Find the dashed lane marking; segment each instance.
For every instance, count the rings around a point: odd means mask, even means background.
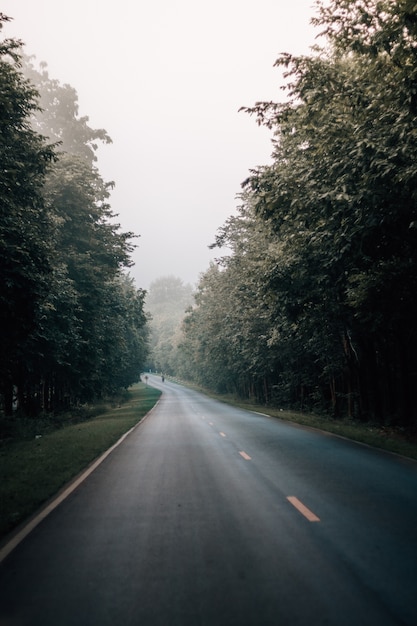
[[[318,517],[299,500],[294,496],[288,496],[287,499],[303,516],[311,522],[319,522],[320,518]]]
[[[243,451],[239,451],[239,453],[244,459],[249,461],[250,459],[251,461],[251,458],[247,453]]]

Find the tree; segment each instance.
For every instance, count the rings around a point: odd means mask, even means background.
[[[276,251],[263,222],[254,215],[247,194],[237,216],[230,217],[219,232],[213,247],[228,248],[230,253],[211,266],[201,279],[195,297],[195,304],[186,315],[184,322],[184,336],[180,345],[181,367],[186,376],[207,387],[213,388],[217,391],[229,392],[266,401],[270,401],[269,379],[277,356],[270,344],[270,328],[269,324],[270,310],[268,298],[264,296],[259,278],[269,267],[270,260]]]
[[[0,366],[1,389],[7,414],[11,412],[13,385],[19,377],[26,344],[36,325],[38,308],[48,291],[48,284],[52,271],[50,256],[53,245],[53,225],[43,199],[42,188],[48,168],[55,157],[53,148],[45,143],[45,139],[31,128],[30,117],[37,108],[36,90],[22,75],[20,69],[20,57],[21,42],[14,40],[4,40],[0,46],[0,158],[2,165],[0,177],[0,260],[2,289],[0,295],[0,340],[2,347]],[[9,18],[0,13],[0,30]]]
[[[121,232],[109,203],[111,184],[103,181],[95,164],[96,140],[111,141],[105,131],[90,129],[87,117],[79,118],[76,90],[49,78],[44,66],[39,73],[26,58],[23,68],[31,80],[22,76],[20,42],[5,42],[0,50],[9,57],[0,63],[0,98],[1,149],[6,166],[0,184],[2,219],[0,227],[0,251],[5,287],[1,295],[5,355],[1,363],[2,394],[6,411],[10,413],[12,408],[12,389],[16,390],[20,410],[35,415],[44,410],[54,411],[111,393],[138,380],[147,353],[147,334],[143,291],[135,289],[125,272],[131,263],[133,233]],[[56,143],[54,151],[40,132]],[[30,81],[37,81],[41,97]],[[44,108],[39,107],[39,97]]]
[[[119,287],[121,269],[130,265],[131,233],[120,233],[118,224],[110,220],[113,216],[108,202],[109,188],[101,178],[97,169],[84,158],[64,152],[48,177],[44,190],[45,197],[55,217],[57,245],[55,263],[61,270],[61,276],[68,284],[68,292],[63,291],[50,308],[54,311],[54,318],[58,325],[58,333],[47,332],[50,341],[49,348],[44,346],[42,353],[48,355],[55,352],[54,337],[58,337],[61,346],[60,330],[64,325],[72,330],[71,354],[64,357],[71,369],[65,373],[64,380],[71,380],[71,395],[80,399],[89,399],[108,391],[113,387],[108,382],[109,340],[117,331],[116,327],[108,326],[108,318],[113,319],[109,305],[109,301],[114,303],[115,297],[122,297]],[[68,293],[75,298],[71,320],[67,304]],[[46,319],[50,327],[51,319],[48,315]],[[57,388],[56,375],[53,388]]]
[[[186,335],[199,326],[196,322],[218,297],[232,302],[235,293],[248,291],[257,301],[260,309],[237,298],[226,313],[231,316],[237,337],[245,325],[247,309],[255,315],[265,304],[264,321],[267,350],[262,350],[260,371],[269,372],[267,385],[292,402],[315,404],[318,400],[336,415],[346,413],[412,428],[417,416],[411,397],[416,373],[417,334],[415,329],[417,273],[416,164],[416,49],[417,22],[413,3],[406,0],[397,3],[369,0],[335,0],[325,5],[319,2],[317,23],[327,38],[327,48],[315,48],[310,56],[294,57],[284,53],[275,63],[286,71],[288,101],[281,103],[258,103],[247,111],[273,131],[273,164],[253,170],[244,185],[246,194],[239,218],[227,224],[222,236],[233,236],[234,246],[216,287],[212,279],[210,299],[199,301],[189,320]],[[239,361],[250,371],[249,348],[242,342],[233,359],[236,368]],[[249,347],[256,353],[256,334],[247,333]],[[263,235],[256,237],[259,221],[263,221]],[[256,247],[260,253],[259,265],[247,261],[256,258]],[[219,332],[219,337],[225,337],[226,318]],[[235,345],[229,333],[228,350]],[[245,222],[249,209],[255,217]],[[212,347],[217,339],[207,338]]]
[[[108,144],[112,141],[105,129],[94,129],[89,126],[89,120],[88,116],[79,117],[78,95],[75,88],[68,84],[62,84],[56,79],[50,78],[46,62],[40,62],[38,70],[35,65],[35,57],[24,55],[22,68],[27,79],[36,86],[39,96],[39,107],[33,117],[33,126],[36,131],[53,142],[59,144],[59,150],[86,159],[91,165],[98,160],[96,154],[99,142]]]
[[[180,278],[173,276],[166,276],[153,281],[146,298],[146,309],[150,317],[150,343],[149,366],[153,369],[172,375],[176,369],[177,349],[180,338],[180,326],[186,310],[192,303],[192,285],[184,284]]]

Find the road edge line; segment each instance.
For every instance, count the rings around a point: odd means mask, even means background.
[[[155,409],[161,400],[159,398],[154,406],[131,428],[125,433],[106,451],[77,476],[73,479],[54,496],[52,496],[52,501],[46,505],[37,513],[13,536],[0,549],[0,564],[4,561],[9,554],[57,507],[87,479],[101,464],[132,432],[138,428]]]

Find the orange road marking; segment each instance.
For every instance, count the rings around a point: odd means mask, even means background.
[[[249,461],[250,459],[251,461],[251,457],[248,454],[243,451],[239,451],[239,453],[244,459]]]
[[[311,522],[318,522],[321,520],[299,500],[294,496],[288,496],[287,499],[299,512]]]

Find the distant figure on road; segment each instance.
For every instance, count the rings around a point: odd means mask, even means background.
[[[162,374],[161,379],[163,383],[165,379],[165,378],[163,374]]]

